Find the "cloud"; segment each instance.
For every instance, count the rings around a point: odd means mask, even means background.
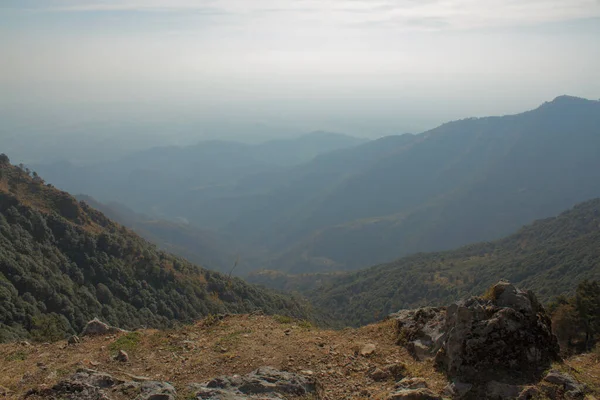
[[[225,15],[239,15],[238,24],[252,26],[258,21],[265,27],[286,25],[307,28],[316,25],[341,28],[350,26],[364,28],[385,28],[445,30],[450,29],[475,29],[489,27],[511,27],[600,17],[600,0],[594,0],[76,0],[7,0],[0,8],[6,8],[64,13],[138,12]]]

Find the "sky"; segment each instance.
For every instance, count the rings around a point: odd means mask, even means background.
[[[599,99],[600,91],[600,0],[105,0],[0,0],[0,118],[0,138],[67,132],[99,136],[125,132],[175,141],[192,141],[201,136],[246,137],[288,135],[316,130],[344,132],[365,137],[379,137],[387,134],[423,131],[445,121],[473,116],[500,115],[524,111],[563,94]]]

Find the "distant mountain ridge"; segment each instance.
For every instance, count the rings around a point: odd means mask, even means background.
[[[469,119],[447,123],[435,129],[416,136],[390,155],[384,155],[359,172],[324,185],[334,189],[326,193],[303,214],[286,221],[286,225],[296,229],[297,234],[291,236],[287,248],[272,262],[277,268],[297,273],[322,270],[324,262],[334,269],[356,268],[414,252],[447,249],[471,242],[498,238],[533,220],[552,215],[577,203],[600,195],[600,102],[568,97],[561,97],[535,110],[512,116]],[[348,151],[359,151],[370,143]]]
[[[216,190],[217,195],[244,176],[272,171],[308,161],[321,153],[352,146],[365,142],[367,140],[341,134],[325,132],[314,132],[297,138],[274,140],[253,144],[216,140],[202,141],[195,145],[182,147],[174,146],[153,148],[128,155],[115,162],[82,167],[63,162],[46,165],[38,165],[32,166],[55,185],[70,192],[87,194],[103,202],[116,201],[142,212],[163,212],[169,216],[173,215],[170,209],[164,210],[164,202],[174,196],[187,196],[188,192],[201,191],[207,189]]]
[[[536,219],[551,216],[580,202],[600,195],[600,101],[561,96],[533,110],[514,115],[466,119],[450,122],[422,134],[392,136],[327,151],[301,164],[272,167],[244,164],[246,155],[236,158],[221,154],[188,168],[176,167],[178,160],[166,150],[161,168],[140,170],[117,164],[99,176],[82,171],[69,177],[79,193],[102,192],[118,201],[125,197],[132,209],[168,219],[183,217],[196,227],[216,231],[256,250],[260,257],[252,259],[248,270],[264,268],[296,273],[357,269],[416,252],[450,249],[476,241],[497,239]]]

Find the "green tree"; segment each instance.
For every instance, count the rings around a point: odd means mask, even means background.
[[[572,342],[579,336],[581,325],[579,316],[574,306],[569,303],[564,303],[557,306],[553,312],[552,321],[552,328],[553,332],[558,338],[562,349],[567,350],[572,348],[574,343]]]
[[[600,332],[600,283],[597,281],[591,281],[585,280],[579,284],[576,291],[575,306],[585,332],[586,338],[586,349],[589,349],[592,342],[596,334]]]

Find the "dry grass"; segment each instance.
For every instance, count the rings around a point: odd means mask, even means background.
[[[434,370],[432,362],[415,362],[403,348],[395,344],[395,334],[392,320],[355,329],[334,330],[308,329],[297,321],[282,323],[273,317],[242,315],[228,317],[223,320],[209,319],[174,330],[146,330],[133,333],[82,339],[82,343],[69,347],[65,341],[27,346],[13,343],[0,345],[0,386],[9,389],[11,398],[21,398],[27,390],[42,385],[51,385],[82,366],[107,372],[119,378],[131,379],[131,375],[172,382],[185,399],[188,383],[204,382],[218,375],[244,374],[265,365],[296,372],[311,370],[324,388],[324,399],[363,399],[384,399],[394,387],[394,381],[375,382],[367,376],[369,371],[395,363],[405,363],[409,376],[425,378],[433,391],[441,393],[448,379]],[[592,354],[573,358],[556,367],[567,370],[595,391],[600,393],[600,364]],[[376,344],[376,353],[369,357],[357,356],[357,351],[366,343]],[[114,353],[120,349],[127,350],[131,359],[127,364],[113,360]]]
[[[393,387],[394,381],[376,382],[367,377],[367,371],[399,361],[405,363],[412,376],[427,377],[433,390],[440,391],[447,382],[442,375],[433,371],[430,364],[414,362],[404,349],[394,344],[394,331],[390,321],[357,329],[348,329],[340,331],[309,329],[300,322],[295,321],[282,323],[272,317],[243,315],[229,317],[224,320],[211,323],[201,321],[194,325],[168,331],[148,330],[114,336],[84,338],[79,345],[69,346],[64,342],[26,346],[15,344],[0,344],[0,385],[10,390],[14,398],[21,397],[28,389],[42,385],[51,385],[82,366],[97,369],[127,379],[128,374],[172,382],[183,395],[189,383],[206,381],[218,375],[231,374],[244,374],[265,365],[291,371],[312,370],[323,386],[327,399],[365,399],[364,393],[369,393],[376,398],[383,398]],[[368,358],[357,355],[355,351],[367,343],[374,343],[377,347],[375,354]],[[113,360],[113,354],[120,349],[128,351],[131,362],[123,363]]]

